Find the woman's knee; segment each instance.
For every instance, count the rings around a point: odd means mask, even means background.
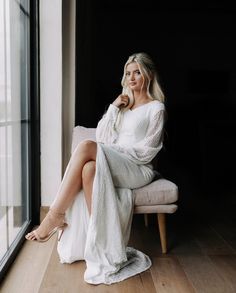
[[[96,162],[94,161],[88,161],[84,166],[82,172],[82,178],[83,182],[90,182],[94,178],[96,170]]]
[[[94,141],[89,140],[85,140],[80,143],[79,144],[75,150],[74,154],[77,155],[81,156],[82,155],[87,156],[89,160],[96,160],[97,147],[97,143]]]

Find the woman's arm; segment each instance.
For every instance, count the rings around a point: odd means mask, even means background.
[[[98,123],[96,130],[96,141],[100,143],[110,144],[114,143],[115,139],[116,139],[118,134],[115,128],[116,121],[120,110],[118,107],[112,104],[111,103],[106,113],[104,114],[102,118]]]

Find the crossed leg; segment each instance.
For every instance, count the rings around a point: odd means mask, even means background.
[[[37,229],[27,234],[26,237],[27,240],[34,240],[38,238],[43,239],[56,227],[59,227],[63,225],[65,211],[70,207],[74,200],[75,196],[79,190],[83,187],[85,192],[86,201],[88,208],[90,214],[91,212],[91,197],[93,180],[95,173],[95,166],[97,150],[97,146],[96,142],[86,140],[79,144],[73,153],[68,164],[64,175],[58,191],[48,213],[40,225]]]

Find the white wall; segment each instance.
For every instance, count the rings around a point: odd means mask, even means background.
[[[40,117],[41,121],[41,206],[49,206],[54,198],[61,181],[62,171],[62,0],[41,0],[40,3],[40,109],[41,113]]]
[[[75,0],[69,0],[65,1],[57,0],[40,0],[40,79],[41,133],[41,206],[49,206],[52,202],[56,194],[62,179],[65,169],[70,157],[71,141],[71,137],[75,119],[74,115],[75,107]]]

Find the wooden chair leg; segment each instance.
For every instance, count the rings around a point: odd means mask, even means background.
[[[145,227],[148,227],[148,214],[144,214],[144,219]]]
[[[160,234],[160,238],[162,251],[163,254],[167,253],[167,249],[166,232],[166,214],[164,213],[158,213],[157,215],[159,230]]]

